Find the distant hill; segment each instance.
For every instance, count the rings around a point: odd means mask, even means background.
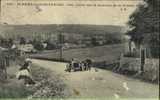
[[[124,28],[120,26],[104,25],[70,25],[66,24],[62,25],[58,25],[52,24],[54,25],[5,25],[1,26],[1,30],[0,32],[3,34],[26,34],[30,35],[28,34],[39,33],[54,33],[52,34],[59,32],[69,33],[82,34],[104,34],[111,33],[109,34],[117,33],[115,34],[119,33],[123,33],[123,30]]]

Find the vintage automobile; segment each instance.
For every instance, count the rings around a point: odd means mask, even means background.
[[[79,62],[76,62],[72,64],[70,63],[68,63],[66,67],[66,71],[71,72],[72,71],[76,72],[74,71],[82,71],[82,68]]]
[[[73,68],[72,66],[73,70],[74,71],[82,71],[82,67],[80,63],[79,62],[75,62],[74,64],[73,62]]]
[[[91,68],[92,61],[88,59],[86,59],[86,60],[81,62],[77,61],[73,63],[68,63],[66,67],[66,71],[70,72],[73,71],[81,71],[90,70]]]

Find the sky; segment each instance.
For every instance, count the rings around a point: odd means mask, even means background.
[[[2,2],[1,23],[14,24],[18,25],[27,24],[83,24],[102,25],[116,25],[125,26],[128,20],[130,15],[135,11],[136,7],[136,5],[140,3],[142,1],[134,0],[135,1],[129,0],[119,0],[121,1],[113,0],[115,1],[110,0],[104,1],[106,0],[100,1],[62,1],[48,1],[50,0],[45,1],[45,2],[50,3],[48,2],[58,4],[64,4],[64,6],[17,6],[17,1],[13,0],[14,1],[10,0],[9,1],[12,5],[7,4],[7,0],[2,0]],[[79,4],[83,4],[87,5],[88,4],[96,4],[103,5],[101,4],[110,5],[120,5],[122,6],[120,7],[107,6],[103,7],[94,7],[82,6],[84,7],[72,6],[73,7],[68,6],[68,4],[72,4],[74,5]],[[32,0],[32,3],[44,3],[44,1],[44,0]],[[121,7],[125,4],[126,5],[131,5],[133,6],[125,7]],[[29,2],[26,0],[22,1],[25,2]],[[19,1],[19,3],[23,3],[21,2]]]

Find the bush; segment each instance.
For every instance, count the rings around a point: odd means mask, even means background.
[[[155,58],[159,58],[160,57],[160,53],[159,50],[160,50],[159,46],[155,47],[154,46],[150,46],[151,52],[152,57]]]
[[[124,54],[124,57],[136,57],[134,58],[139,57],[140,57],[139,53],[137,52],[128,52]]]
[[[35,49],[40,51],[44,50],[44,48],[41,42],[37,42],[33,44]]]
[[[51,50],[56,49],[56,45],[51,43],[47,43],[47,47],[46,48],[47,50]]]

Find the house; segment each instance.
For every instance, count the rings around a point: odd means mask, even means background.
[[[18,45],[17,48],[19,50],[26,53],[35,53],[37,51],[33,48],[35,47],[31,44],[26,44],[22,45]]]
[[[0,46],[0,51],[7,51],[9,49],[5,48],[4,48]]]

